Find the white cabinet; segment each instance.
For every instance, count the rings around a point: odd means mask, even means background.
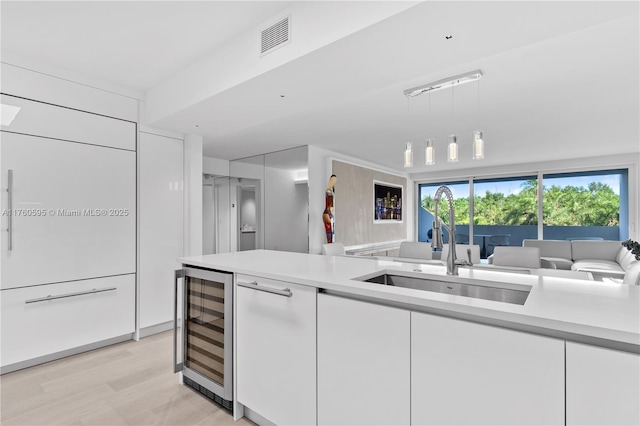
[[[9,371],[127,338],[135,331],[136,267],[136,123],[121,118],[137,118],[137,113],[122,111],[120,107],[137,106],[137,101],[90,88],[3,65],[1,70],[10,70],[5,92],[17,96],[1,95],[2,115],[0,146],[1,156],[1,208],[0,241],[2,325],[2,371]],[[64,106],[54,105],[57,99],[65,99]],[[98,113],[81,111],[84,107]],[[39,98],[41,102],[25,98]],[[112,113],[118,118],[107,117]]]
[[[115,119],[101,115],[91,113],[7,95],[0,95],[0,100],[3,108],[15,113],[10,123],[2,121],[1,129],[11,132],[102,146],[135,151],[136,147],[136,123],[129,121]]]
[[[139,325],[141,329],[172,321],[174,300],[173,281],[174,270],[179,268],[180,264],[175,260],[183,254],[183,141],[167,137],[141,132],[138,153],[139,216],[139,288],[140,299],[139,306]]]
[[[2,209],[15,209],[10,227],[8,215],[3,214],[1,228],[11,232],[2,232],[2,289],[132,273],[136,273],[136,190],[135,186],[136,154],[131,151],[4,132],[0,145],[2,153],[1,164],[3,190],[9,186],[8,175],[13,177],[11,198],[7,191],[2,191]],[[9,250],[9,236],[13,245]]]
[[[640,355],[582,344],[567,342],[566,347],[566,425],[640,425]]]
[[[238,275],[236,282],[235,315],[236,327],[236,383],[237,401],[268,420],[279,425],[310,425],[316,422],[316,288],[289,283],[248,276]]]
[[[6,290],[1,291],[1,332],[2,338],[1,353],[2,367],[6,366],[135,332],[135,274],[118,276]]]
[[[564,424],[564,341],[475,323],[412,312],[411,317],[411,416],[413,424],[458,424],[511,424]]]
[[[324,294],[318,294],[318,425],[406,425],[410,423],[410,311]]]

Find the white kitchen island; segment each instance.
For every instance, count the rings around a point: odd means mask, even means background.
[[[245,415],[261,423],[292,424],[597,424],[639,424],[640,418],[640,287],[554,277],[543,277],[465,268],[459,270],[459,280],[489,282],[507,288],[531,290],[523,305],[364,282],[357,279],[386,273],[447,278],[445,266],[402,263],[347,256],[327,256],[258,250],[178,259],[185,265],[234,272],[234,395],[236,418]]]

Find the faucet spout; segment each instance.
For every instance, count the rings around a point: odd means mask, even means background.
[[[437,189],[434,197],[435,213],[435,218],[433,224],[433,234],[432,247],[438,248],[442,248],[442,235],[441,226],[445,228],[449,234],[449,250],[446,262],[447,270],[447,275],[458,275],[458,264],[456,260],[455,221],[454,202],[454,198],[452,192],[448,187],[443,185]],[[443,194],[445,195],[449,204],[449,226],[446,226],[443,222],[441,225],[438,215],[438,208]]]

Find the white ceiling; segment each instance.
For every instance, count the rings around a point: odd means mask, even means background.
[[[164,129],[204,135],[206,155],[232,159],[303,145],[315,145],[401,171],[403,143],[410,139],[418,149],[414,173],[551,160],[640,152],[640,102],[639,21],[638,2],[444,2],[430,1],[416,6],[154,123]],[[269,18],[292,2],[65,2],[2,2],[2,49],[17,53],[143,91],[154,86],[246,30]],[[454,90],[452,127],[452,92],[443,90],[429,95],[406,100],[403,89],[480,68],[485,75],[481,82],[458,87]],[[481,126],[486,139],[486,158],[481,164],[471,160],[470,133]],[[448,165],[444,159],[445,141],[452,128],[459,137],[461,161]],[[436,138],[436,166],[421,166],[423,139]]]
[[[254,27],[290,5],[291,1],[14,1],[2,0],[0,7],[2,30],[2,50],[34,58],[50,64],[99,78],[141,91],[148,90],[243,32]]]

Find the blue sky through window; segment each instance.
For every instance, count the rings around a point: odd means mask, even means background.
[[[560,187],[571,186],[588,188],[588,185],[593,182],[600,182],[611,187],[614,193],[620,195],[620,174],[611,174],[609,175],[599,175],[544,178],[543,182],[545,187],[558,186]],[[520,193],[523,188],[522,184],[527,180],[518,178],[506,181],[484,182],[474,184],[474,188],[476,195],[481,196],[487,191],[494,193],[502,193],[506,195]],[[462,198],[467,198],[469,194],[469,187],[467,183],[446,185],[451,189],[455,199]],[[421,198],[427,195],[433,195],[439,185],[422,187],[420,196]]]

